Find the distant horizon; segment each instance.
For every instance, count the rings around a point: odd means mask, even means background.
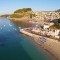
[[[3,14],[5,13],[0,14],[1,15],[13,14],[14,12],[15,11],[19,9],[17,9],[12,12],[8,13]],[[59,10],[57,9],[55,10],[44,10],[47,11],[54,11]],[[43,12],[45,11],[41,11],[40,9],[40,11],[38,10],[39,11],[34,11],[35,12]],[[28,8],[29,8],[29,7],[28,6]],[[22,9],[22,8],[21,7],[21,9]],[[32,10],[33,11],[33,8]]]
[[[17,9],[9,13],[4,13],[0,14],[1,15],[11,14],[15,13],[13,12],[19,9]],[[38,10],[33,12],[44,12],[42,9],[42,11],[40,10],[41,11]],[[47,11],[54,11],[59,10],[57,9],[55,10],[44,10]],[[20,9],[22,9],[21,7]],[[33,11],[33,9],[31,10]],[[28,6],[28,8],[29,8],[29,7]]]
[[[7,14],[12,14],[15,10],[23,8],[32,8],[33,11],[54,11],[58,9],[60,9],[60,0],[1,0],[0,3],[0,15]]]

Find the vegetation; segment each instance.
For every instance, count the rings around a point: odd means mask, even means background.
[[[30,8],[22,8],[24,9],[19,9],[14,12],[15,13],[21,13],[31,11],[33,10]]]
[[[60,23],[60,19],[58,19],[58,23]]]
[[[60,23],[56,23],[56,27],[60,29]]]
[[[30,18],[37,16],[34,14],[30,14]]]
[[[14,12],[14,14],[10,15],[10,18],[17,18],[28,17],[32,18],[33,14],[32,16],[32,9],[30,8],[22,8],[24,9],[19,9]]]
[[[56,26],[56,27],[60,29],[60,19],[57,20],[59,21],[55,24]]]
[[[23,15],[13,14],[9,16],[11,17],[9,18],[19,18],[23,17]]]

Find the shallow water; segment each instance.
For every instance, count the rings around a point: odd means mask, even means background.
[[[34,43],[33,39],[20,33],[19,32],[18,27],[11,22],[10,23],[9,19],[5,18],[0,18],[0,60],[52,60],[51,55],[47,53],[41,48],[39,47]]]

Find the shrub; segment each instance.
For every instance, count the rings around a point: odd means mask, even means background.
[[[19,18],[23,17],[23,15],[13,14],[9,16],[12,18]]]

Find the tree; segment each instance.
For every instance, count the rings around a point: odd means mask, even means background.
[[[33,10],[30,8],[22,8],[24,9],[19,9],[14,12],[15,13],[21,13],[31,11]]]
[[[60,19],[58,19],[58,23],[60,23]]]
[[[32,14],[30,14],[30,18],[32,18]]]
[[[60,29],[60,23],[56,23],[55,26]]]
[[[19,18],[23,17],[23,15],[13,14],[9,16],[12,18]]]

